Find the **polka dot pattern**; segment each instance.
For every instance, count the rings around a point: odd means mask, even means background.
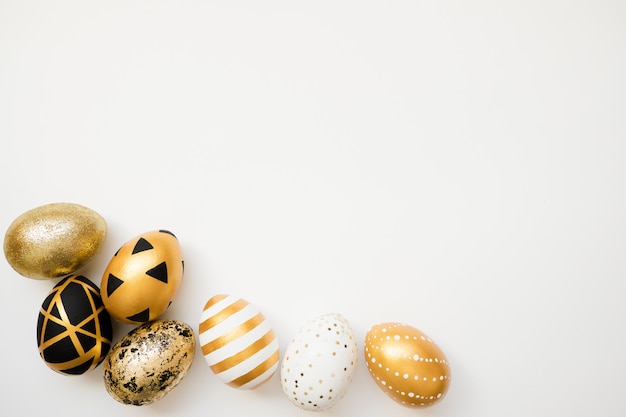
[[[322,411],[331,408],[345,395],[350,384],[357,360],[357,350],[355,337],[346,319],[338,314],[327,314],[313,320],[301,328],[292,340],[286,350],[281,366],[281,383],[284,392],[292,403],[303,410],[312,411]]]
[[[450,369],[448,361],[442,350],[426,335],[420,331],[408,325],[399,323],[382,323],[372,327],[365,336],[364,354],[368,370],[373,379],[383,392],[399,403],[407,407],[424,407],[434,404],[442,399],[448,390],[450,382]]]

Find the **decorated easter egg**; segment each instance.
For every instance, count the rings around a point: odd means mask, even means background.
[[[194,332],[189,325],[181,321],[161,319],[142,324],[132,330],[118,341],[111,349],[104,362],[103,367],[104,382],[107,392],[117,401],[124,404],[140,406],[150,404],[161,399],[180,383],[187,373],[193,361],[196,345]]]
[[[135,237],[122,245],[112,258],[104,271],[100,288],[103,302],[112,317],[121,323],[139,324],[156,319],[167,309],[175,296],[183,279],[184,263],[179,242],[174,234],[166,230],[157,230],[148,232]]]
[[[265,383],[275,372],[278,366],[279,356],[279,345],[271,325],[257,309],[244,299],[228,295],[216,295],[209,299],[202,312],[199,327],[199,339],[203,355],[214,374],[223,382],[232,387],[243,389],[253,389]]]
[[[96,212],[84,206],[72,203],[52,203],[35,208],[20,215],[11,223],[6,232],[4,240],[4,254],[11,267],[22,276],[35,279],[48,279],[62,277],[76,272],[86,265],[99,250],[106,236],[107,228],[105,220]]]
[[[78,275],[72,275],[63,279],[53,287],[40,308],[37,325],[37,340],[40,356],[48,367],[62,374],[69,375],[79,375],[91,370],[98,366],[104,359],[110,348],[112,341],[112,321],[101,300],[98,287],[86,277]]]
[[[416,408],[427,406],[437,403],[445,396],[450,384],[450,369],[448,361],[442,350],[425,334],[413,327],[405,324],[389,322],[375,325],[366,334],[364,349],[365,358],[370,375],[383,392],[397,402],[407,407]]]
[[[341,314],[327,314],[313,320],[301,327],[286,349],[281,365],[280,374],[282,388],[285,394],[292,403],[303,410],[312,411],[322,411],[333,407],[338,401],[344,397],[351,382],[357,361],[357,350],[355,338],[347,320]]]

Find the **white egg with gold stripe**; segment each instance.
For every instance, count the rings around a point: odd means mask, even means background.
[[[278,366],[279,356],[279,344],[270,324],[257,308],[244,299],[229,295],[221,295],[212,296],[206,303],[202,312],[199,327],[199,339],[202,352],[211,370],[220,380],[230,386],[241,389],[253,389],[261,385],[271,378]]]

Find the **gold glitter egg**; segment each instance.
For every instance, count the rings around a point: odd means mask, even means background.
[[[180,244],[175,235],[168,230],[155,230],[137,236],[123,244],[114,255],[104,271],[100,287],[103,302],[112,317],[119,322],[133,324],[141,324],[158,318],[169,307],[179,288],[183,278],[184,266]]]
[[[389,322],[375,325],[367,332],[364,347],[364,353],[369,373],[380,389],[395,401],[406,407],[417,408],[433,405],[443,399],[447,392],[450,384],[450,369],[448,361],[442,350],[426,335],[416,328],[402,323]]]
[[[185,377],[192,364],[196,346],[195,335],[189,324],[176,320],[167,320],[163,319],[145,323],[135,328],[123,337],[112,347],[103,364],[103,374],[106,391],[117,401],[123,404],[139,406],[151,404],[161,399],[174,389]]]
[[[75,273],[88,263],[99,250],[106,236],[107,228],[106,222],[98,213],[84,206],[72,203],[51,203],[30,210],[20,215],[11,223],[6,232],[4,240],[4,254],[11,267],[22,276],[35,279],[48,279],[60,277]]]

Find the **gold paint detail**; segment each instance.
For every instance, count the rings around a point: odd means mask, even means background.
[[[214,305],[220,301],[228,297],[229,296],[224,294],[222,295],[218,295],[214,296],[205,303],[204,310],[205,310]]]
[[[260,338],[241,351],[211,366],[210,367],[215,374],[220,373],[244,361],[272,343],[275,339],[274,331],[270,330]]]
[[[240,299],[230,305],[219,312],[203,321],[199,326],[199,332],[202,333],[215,326],[234,314],[244,309],[249,303],[242,299]]]
[[[235,387],[239,387],[253,380],[269,370],[277,363],[279,358],[279,354],[278,349],[267,359],[249,372],[243,375],[228,383],[227,385]],[[267,379],[263,380],[265,381],[260,381],[260,383],[250,388],[255,388],[267,381]]]
[[[247,333],[265,320],[261,313],[258,314],[219,337],[207,343],[202,346],[202,353],[206,355],[220,348],[239,337]]]

